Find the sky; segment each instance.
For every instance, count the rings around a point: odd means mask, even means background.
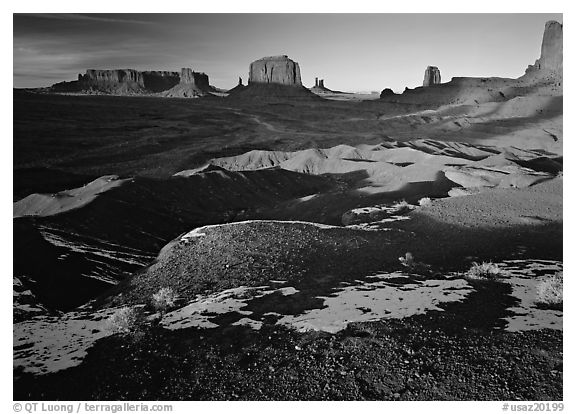
[[[405,87],[421,86],[427,65],[438,66],[444,83],[456,76],[478,77],[483,76],[519,77],[539,56],[545,21],[552,20],[563,22],[561,14],[13,14],[13,87],[40,87],[67,80],[74,80],[88,69],[130,68],[140,70],[179,70],[184,67],[209,74],[211,85],[222,88],[230,88],[236,85],[240,76],[247,81],[249,63],[264,56],[285,54],[299,63],[304,86],[313,86],[315,77],[324,79],[326,88],[347,91],[379,91],[388,87],[400,93]]]

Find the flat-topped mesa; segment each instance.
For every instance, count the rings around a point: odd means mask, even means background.
[[[249,69],[249,79],[248,84],[276,84],[292,86],[302,86],[299,64],[284,55],[277,56],[265,57],[252,62]]]
[[[425,71],[423,86],[426,87],[438,84],[442,83],[441,82],[441,78],[439,69],[435,66],[428,66]]]
[[[110,70],[88,69],[84,75],[79,74],[77,87],[81,90],[91,90],[109,93],[134,93],[157,92],[171,88],[179,82],[180,76],[179,72],[165,71],[139,71],[132,69],[114,69]]]
[[[540,58],[536,60],[535,64],[528,67],[526,72],[542,71],[555,72],[561,75],[563,67],[563,25],[556,21],[548,21],[545,26],[541,48],[541,53]]]
[[[99,83],[104,83],[108,82],[111,83],[134,82],[144,87],[144,82],[143,73],[133,69],[117,69],[109,70],[87,69],[85,75],[78,74],[78,80],[82,82]]]

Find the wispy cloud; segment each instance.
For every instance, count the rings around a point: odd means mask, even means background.
[[[73,21],[90,21],[95,22],[131,24],[139,24],[152,25],[157,23],[152,21],[129,19],[125,19],[116,17],[109,17],[86,14],[50,14],[30,13],[26,13],[21,15],[39,18]]]

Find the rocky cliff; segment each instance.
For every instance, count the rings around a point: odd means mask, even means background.
[[[276,84],[294,86],[302,86],[299,64],[284,55],[277,56],[265,57],[251,63],[249,69],[249,79],[248,84]]]
[[[530,65],[526,71],[528,73],[539,71],[542,72],[553,72],[562,75],[563,65],[563,25],[555,21],[548,21],[545,25],[544,33],[541,48],[541,54],[539,59],[537,59],[534,65]]]
[[[334,92],[336,91],[333,91],[324,86],[324,79],[321,79],[315,78],[315,86],[311,88],[311,91],[317,94],[335,93]]]
[[[88,69],[85,75],[78,75],[78,89],[81,91],[86,91],[116,94],[131,94],[154,93],[160,92],[169,89],[178,83],[181,75],[177,72],[165,71],[139,71],[132,69],[122,69],[104,70]]]
[[[189,68],[182,68],[179,77],[179,83],[168,90],[162,93],[162,96],[169,97],[181,97],[185,98],[198,97],[210,95],[213,90],[209,83],[209,79],[208,75],[204,73],[196,72]]]
[[[425,87],[433,85],[439,84],[441,83],[441,79],[440,72],[438,68],[434,66],[428,66],[425,72],[424,80],[423,85]]]
[[[199,89],[204,89],[208,92],[211,88],[209,84],[209,79],[208,75],[204,73],[196,72],[189,68],[182,68],[180,75],[180,83],[187,84],[195,84]]]
[[[173,96],[168,92],[180,85],[187,85],[179,88],[180,92],[174,96],[203,96],[211,91],[208,75],[203,73],[195,72],[188,68],[183,68],[181,72],[167,71],[139,71],[132,69],[114,69],[110,70],[88,69],[85,74],[79,74],[77,81],[57,83],[50,88],[54,92],[70,92],[92,94],[130,95],[151,94],[160,94],[164,96]],[[191,94],[182,92],[191,88],[197,91]]]

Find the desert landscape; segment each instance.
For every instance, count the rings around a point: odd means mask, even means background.
[[[13,189],[13,379],[15,400],[456,400],[563,401],[563,72],[563,24],[549,20],[542,29],[541,53],[519,78],[455,77],[442,83],[441,66],[422,67],[423,85],[396,93],[383,82],[381,94],[330,90],[330,80],[315,77],[314,86],[306,87],[301,78],[307,66],[282,53],[245,63],[248,70],[231,90],[213,86],[208,74],[192,70],[88,69],[73,79],[41,88],[14,88]]]

